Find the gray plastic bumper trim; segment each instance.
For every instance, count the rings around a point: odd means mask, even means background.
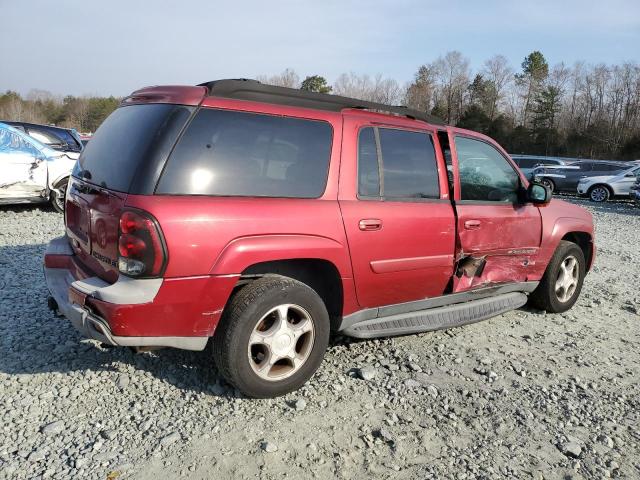
[[[50,293],[57,303],[59,312],[69,320],[76,329],[84,336],[110,345],[139,347],[146,346],[172,347],[188,350],[203,350],[206,346],[209,337],[149,337],[117,336],[113,335],[107,322],[103,319],[96,316],[81,306],[70,302],[68,293],[71,286],[86,294],[107,302],[119,304],[137,304],[151,302],[155,297],[162,283],[162,279],[136,280],[121,275],[116,283],[111,285],[97,277],[76,281],[67,268],[44,268],[45,278]],[[47,253],[59,255],[73,255],[65,237],[61,237],[52,241],[47,248]]]

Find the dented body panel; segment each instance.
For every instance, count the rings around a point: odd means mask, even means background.
[[[60,182],[69,177],[76,160],[71,158],[44,145],[19,130],[4,124],[0,124],[0,203],[6,204],[19,203],[47,202],[50,198],[50,193]]]

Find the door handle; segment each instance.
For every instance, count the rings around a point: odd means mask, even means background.
[[[373,231],[380,230],[382,227],[382,221],[379,219],[363,219],[359,221],[359,229],[363,231]]]
[[[480,228],[481,224],[482,223],[478,220],[468,220],[464,222],[464,228],[468,230],[471,230]]]

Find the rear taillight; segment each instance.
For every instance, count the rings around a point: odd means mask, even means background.
[[[149,214],[141,211],[125,210],[121,215],[119,225],[119,237],[118,248],[119,252],[118,265],[119,271],[124,274],[135,278],[160,276],[163,272],[167,258],[166,250],[161,230],[153,217]]]

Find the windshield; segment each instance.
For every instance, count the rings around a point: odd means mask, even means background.
[[[84,148],[72,175],[88,182],[117,191],[128,192],[133,181],[137,174],[146,175],[150,164],[157,165],[165,160],[179,133],[194,109],[180,105],[166,104],[144,104],[121,107],[114,111],[101,125]],[[156,173],[157,169],[152,169],[152,174]]]

